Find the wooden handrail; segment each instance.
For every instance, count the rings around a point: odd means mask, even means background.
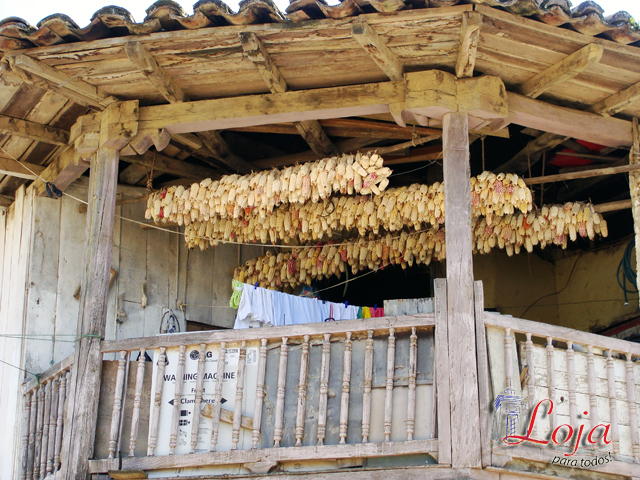
[[[23,381],[23,393],[26,394],[30,392],[51,378],[56,376],[61,372],[70,370],[73,363],[74,355],[72,354],[54,365],[44,372],[35,378]]]
[[[229,343],[254,340],[269,339],[276,339],[284,336],[291,337],[303,337],[307,335],[338,334],[349,332],[365,332],[372,329],[376,333],[387,333],[389,329],[403,330],[423,326],[435,326],[435,314],[419,314],[399,316],[339,321],[335,322],[318,323],[262,328],[190,333],[170,334],[119,340],[103,341],[101,351],[104,353],[124,351],[135,351],[143,348],[148,350],[160,347],[176,347],[182,345],[207,344],[224,342]]]
[[[484,316],[486,325],[504,328],[510,328],[513,332],[524,333],[531,333],[532,335],[544,338],[551,337],[555,340],[566,342],[570,341],[574,343],[586,346],[590,345],[607,350],[612,350],[619,353],[630,353],[640,357],[640,344],[635,343],[559,326],[548,324],[517,318],[509,317],[491,312],[485,312]]]

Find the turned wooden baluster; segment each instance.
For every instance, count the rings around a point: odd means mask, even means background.
[[[350,394],[351,367],[352,347],[352,332],[347,332],[344,345],[343,362],[343,375],[341,401],[340,419],[339,436],[340,437],[339,444],[345,444],[347,435],[348,425],[349,398]]]
[[[112,412],[110,434],[109,448],[108,449],[109,453],[108,458],[111,459],[115,458],[116,446],[117,448],[121,412],[124,383],[126,358],[128,352],[124,350],[120,352],[120,356],[117,373],[114,394],[114,400]]]
[[[194,412],[192,422],[192,428],[190,446],[190,453],[195,453],[198,441],[199,433],[199,428],[201,412],[201,406],[203,395],[203,386],[205,370],[206,354],[206,344],[202,343],[200,346],[198,361],[196,385],[194,408]]]
[[[42,440],[44,417],[44,406],[45,386],[43,386],[38,389],[38,398],[37,421],[36,438],[35,451],[33,461],[34,475],[34,479],[38,479],[40,476],[40,462],[39,464],[42,448]]]
[[[44,478],[46,474],[46,463],[48,450],[49,438],[50,415],[51,407],[51,387],[52,389],[51,380],[45,384],[45,394],[43,418],[42,443],[40,459],[40,474],[41,478]]]
[[[58,407],[57,416],[57,422],[55,442],[54,463],[53,470],[56,471],[60,468],[61,462],[60,458],[64,425],[65,407],[66,393],[67,377],[69,374],[65,372],[60,375],[59,380],[60,381],[57,409]]]
[[[390,328],[389,332],[387,357],[386,382],[385,411],[384,409],[384,429],[385,441],[389,443],[392,430],[393,396],[393,382],[395,370],[395,345],[396,339],[394,335],[395,331],[395,328]]]
[[[296,442],[295,446],[302,446],[302,442],[304,433],[304,425],[306,405],[307,395],[307,380],[309,356],[309,335],[305,335],[302,347],[300,369],[298,391],[298,400],[296,418],[296,428],[295,432]]]
[[[506,388],[513,388],[513,374],[512,351],[512,344],[511,329],[506,327],[505,332],[504,344],[505,356],[505,372]]]
[[[324,334],[322,354],[320,378],[319,401],[318,414],[317,445],[323,445],[326,433],[327,400],[330,364],[330,334]]]
[[[287,337],[283,337],[281,346],[280,355],[276,401],[275,423],[274,430],[274,448],[279,448],[283,433],[284,409],[285,392],[286,380],[287,358],[288,354]]]
[[[416,396],[417,355],[418,341],[416,331],[416,327],[412,327],[412,334],[410,338],[410,349],[409,372],[409,380],[407,398],[407,419],[406,423],[407,427],[407,440],[412,441],[415,428]]]
[[[51,400],[49,422],[48,442],[46,460],[46,472],[45,476],[53,472],[53,460],[55,452],[55,444],[57,421],[57,414],[58,396],[59,382],[58,378],[54,378],[51,383]]]
[[[589,413],[591,429],[595,428],[598,424],[599,417],[598,412],[597,402],[596,379],[593,345],[587,345],[587,362],[588,384],[589,393],[590,411]],[[594,444],[592,448],[597,448]]]
[[[242,341],[242,342],[239,354],[239,361],[237,371],[236,394],[234,409],[234,413],[232,429],[232,450],[236,450],[239,439],[241,425],[243,396],[245,379],[246,361],[246,341]]]
[[[217,366],[216,379],[216,385],[214,399],[212,425],[212,431],[210,451],[216,451],[219,433],[220,414],[221,406],[223,382],[226,358],[226,342],[221,342]]]
[[[617,408],[616,381],[613,354],[613,350],[609,350],[607,360],[607,371],[608,391],[610,415],[611,435],[612,446],[615,457],[617,458],[619,454],[619,432]]]
[[[23,436],[22,440],[21,463],[21,467],[20,480],[25,480],[27,477],[27,467],[28,457],[30,425],[31,399],[31,394],[25,394],[23,416]]]
[[[570,425],[577,425],[577,413],[576,392],[575,369],[575,363],[573,345],[573,341],[568,341],[567,344],[566,358],[567,368],[568,393],[569,401],[570,421]]]
[[[368,330],[365,350],[364,371],[364,381],[362,429],[362,443],[367,443],[370,431],[371,407],[372,375],[373,371],[373,354],[374,350],[373,345],[373,330]]]
[[[139,355],[137,367],[135,389],[131,425],[129,449],[129,457],[134,457],[139,427],[140,413],[142,389],[143,389],[145,370],[145,360],[146,350],[145,348],[141,348]]]
[[[34,476],[34,465],[36,437],[37,421],[38,399],[38,388],[31,393],[31,405],[29,427],[29,442],[27,458],[27,479],[33,480]]]
[[[638,421],[636,399],[636,387],[634,375],[634,365],[633,365],[631,353],[626,353],[626,373],[627,395],[629,414],[629,419],[632,447],[632,455],[635,463],[640,463],[640,443],[638,433]]]
[[[266,369],[267,347],[267,339],[262,339],[259,355],[256,393],[256,398],[254,406],[254,412],[252,436],[252,448],[254,449],[258,448],[258,443],[260,439],[261,423],[263,401],[265,393],[264,385]]]
[[[527,367],[527,398],[530,412],[532,412],[535,404],[535,367],[533,353],[533,349],[532,334],[528,332],[524,334],[526,335],[525,349],[525,356]],[[536,435],[538,430],[538,425],[536,424],[531,434]]]
[[[160,354],[156,364],[158,365],[154,396],[154,405],[150,425],[149,441],[147,455],[150,456],[154,456],[157,439],[157,435],[161,405],[163,384],[164,384],[164,375],[166,364],[166,347],[160,347]]]
[[[172,421],[171,426],[169,446],[170,446],[169,455],[174,455],[177,444],[179,426],[181,410],[182,405],[181,404],[186,356],[186,345],[181,345],[180,348],[176,370],[176,380],[174,392],[174,399]]]
[[[553,338],[549,336],[547,339],[546,351],[547,357],[547,378],[549,393],[549,397],[556,405],[556,396],[555,373],[555,362],[553,342]],[[557,420],[557,408],[553,408],[551,416],[551,428],[552,432],[558,425]]]

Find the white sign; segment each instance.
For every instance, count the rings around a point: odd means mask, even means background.
[[[186,454],[190,452],[191,444],[199,352],[199,345],[191,345],[186,347],[186,352],[177,442],[175,454]],[[176,381],[176,373],[180,347],[171,347],[166,350],[167,362],[163,378],[163,387],[155,455],[168,455],[170,448],[170,437]],[[238,365],[240,350],[239,346],[229,346],[226,350],[223,380],[221,408],[233,412],[235,403]],[[253,417],[253,412],[257,379],[257,365],[259,341],[247,343],[247,355],[242,416]],[[217,368],[219,353],[219,345],[209,345],[206,350],[205,368],[203,384],[203,395],[201,410],[208,403],[213,404],[217,380]],[[196,452],[209,452],[211,443],[212,419],[201,415]],[[221,421],[216,451],[231,450],[232,425]],[[251,449],[251,431],[241,428],[238,449]],[[154,352],[154,366],[151,391],[155,392],[157,377],[157,362],[161,352],[157,348]],[[152,412],[154,399],[152,394],[151,407]]]

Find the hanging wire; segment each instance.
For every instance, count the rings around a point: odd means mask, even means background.
[[[482,169],[483,173],[486,169],[485,168],[485,143],[486,135],[484,135],[481,137],[482,157]]]
[[[624,293],[625,305],[629,305],[628,298],[628,294],[631,293],[633,294],[638,293],[637,286],[637,275],[633,268],[632,252],[635,247],[635,239],[633,237],[626,247],[622,258],[618,266],[616,277],[618,284]],[[627,288],[627,280],[631,284],[632,288]],[[622,273],[622,282],[621,279],[621,271]]]
[[[149,193],[151,193],[153,189],[153,174],[155,163],[156,157],[156,153],[157,153],[154,149],[153,155],[153,159],[151,169],[149,174],[148,175],[148,179],[146,184],[146,188]]]

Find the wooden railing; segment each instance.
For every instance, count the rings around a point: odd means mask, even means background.
[[[103,342],[102,352],[119,354],[113,397],[107,459],[90,462],[90,472],[103,472],[119,468],[123,470],[154,470],[214,466],[220,474],[223,466],[241,465],[252,471],[268,470],[280,462],[356,459],[422,454],[437,458],[441,449],[436,438],[434,361],[435,355],[434,335],[435,315],[418,315],[256,329],[164,335],[155,337]],[[133,399],[124,396],[128,365],[137,354]],[[123,403],[129,404],[131,423],[123,426],[130,436],[122,437]],[[152,354],[154,365],[153,378],[149,381],[144,354]],[[152,399],[145,405],[141,398],[145,383],[151,388]],[[148,422],[148,435],[145,439],[138,436],[140,422]],[[146,455],[139,454],[142,444],[146,444]],[[118,444],[129,446],[118,451]]]
[[[615,461],[605,466],[598,465],[592,469],[600,472],[636,476],[639,468],[628,463],[640,464],[640,451],[637,389],[640,390],[640,344],[556,326],[484,312],[490,365],[491,365],[490,385],[480,388],[480,392],[493,390],[493,397],[485,400],[493,402],[496,396],[503,393],[502,388],[511,387],[523,400],[528,411],[524,426],[528,425],[532,411],[539,401],[550,398],[555,406],[549,415],[541,415],[550,407],[546,401],[535,420],[532,436],[539,439],[551,439],[551,433],[559,426],[568,424],[577,429],[578,424],[586,422],[584,435],[600,424],[610,424],[610,446],[601,442],[596,445],[580,446],[575,455],[599,455],[610,450]],[[493,433],[493,446],[500,445],[505,448],[493,450],[494,456],[520,457],[541,460],[539,453],[532,456],[524,447],[528,442],[516,447],[503,445],[504,431],[496,432],[495,419],[488,418],[483,421],[483,428]],[[572,453],[562,446],[554,445],[555,452]],[[593,438],[598,439],[602,436],[602,427]],[[569,429],[563,426],[562,440]]]
[[[25,382],[23,386],[24,398],[24,406],[22,446],[20,480],[26,480],[42,479],[51,474],[55,474],[60,468],[62,461],[62,444],[64,428],[66,389],[74,356],[69,356],[36,378]]]

